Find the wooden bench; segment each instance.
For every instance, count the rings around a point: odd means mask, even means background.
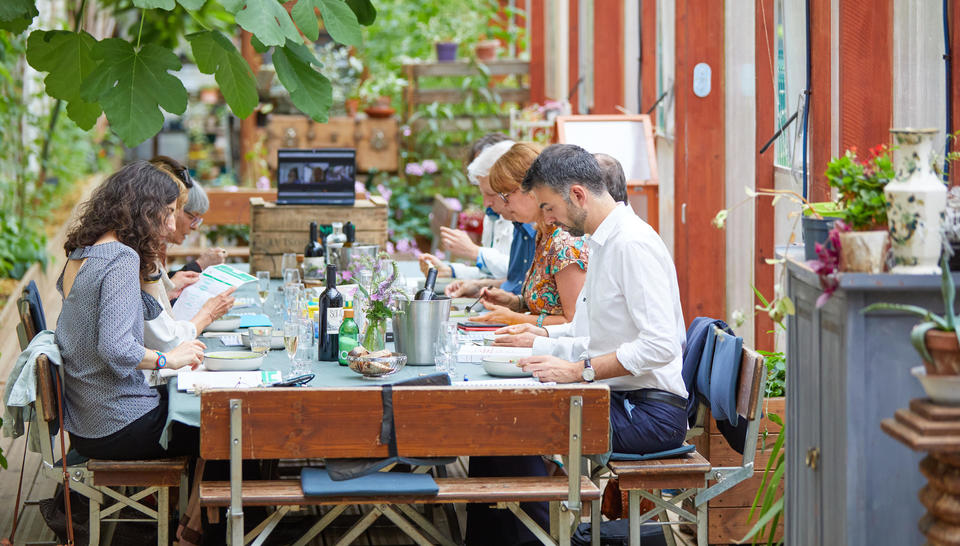
[[[169,545],[169,492],[171,487],[179,487],[183,493],[179,497],[179,512],[184,514],[187,503],[187,458],[168,459],[127,461],[90,460],[85,463],[66,467],[71,479],[70,488],[89,499],[89,530],[90,544],[100,544],[101,522],[111,523],[103,541],[109,545],[115,523],[127,520],[118,517],[120,510],[126,507],[133,508],[158,525],[158,545]],[[63,481],[63,467],[55,456],[54,443],[56,430],[51,435],[51,425],[58,426],[57,398],[53,375],[56,371],[46,355],[41,354],[36,361],[36,401],[31,424],[38,432],[40,438],[49,438],[51,441],[41,441],[41,472],[50,479]],[[20,321],[17,327],[23,349],[36,334],[33,325],[31,308],[24,293],[18,301]],[[145,506],[141,500],[155,493],[157,497],[157,508]],[[144,488],[130,495],[124,493],[127,487]]]
[[[382,513],[419,544],[454,543],[429,522],[411,504],[484,502],[511,510],[545,544],[568,544],[583,501],[597,503],[601,490],[579,473],[579,464],[567,465],[573,469],[569,477],[436,478],[439,494],[415,496],[384,495],[372,497],[305,497],[298,481],[241,481],[239,470],[242,459],[388,457],[389,447],[379,438],[383,413],[380,388],[266,389],[204,392],[201,396],[201,457],[208,460],[230,459],[231,482],[202,482],[199,487],[201,506],[228,506],[231,543],[240,545],[262,531],[269,533],[292,505],[336,505],[297,544],[306,544],[350,504],[371,505],[373,510],[354,525],[343,541],[357,536]],[[566,385],[549,388],[463,387],[397,387],[392,390],[397,452],[401,457],[504,456],[566,453],[573,460],[580,460],[581,453],[605,453],[609,443],[609,389],[600,385]],[[244,538],[242,505],[281,506],[260,526]],[[550,501],[554,518],[550,533],[532,521],[520,507],[519,502]]]
[[[640,546],[640,525],[656,516],[661,516],[660,526],[666,521],[666,510],[679,516],[673,525],[693,523],[697,526],[697,545],[707,546],[707,502],[752,476],[760,421],[762,416],[761,408],[766,379],[763,357],[746,346],[742,352],[737,391],[736,407],[741,419],[747,419],[748,425],[743,455],[740,466],[713,467],[709,461],[695,451],[678,457],[640,461],[612,461],[606,465],[619,480],[620,489],[629,492],[630,546]],[[654,502],[655,508],[640,514],[641,498]],[[682,501],[693,498],[696,514],[682,508]],[[679,493],[665,500],[660,493],[665,489],[680,489]],[[717,482],[707,488],[707,479]]]

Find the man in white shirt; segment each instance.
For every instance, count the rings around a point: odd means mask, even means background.
[[[599,380],[608,384],[612,390],[611,415],[613,452],[648,453],[678,447],[684,440],[686,429],[686,391],[681,374],[685,330],[675,269],[671,256],[657,233],[627,206],[617,203],[607,191],[598,162],[592,155],[576,145],[558,144],[546,148],[532,165],[523,182],[523,190],[533,192],[540,204],[545,220],[562,226],[575,235],[590,234],[591,262],[576,314],[586,313],[586,337],[574,338],[580,344],[582,356],[571,362],[569,354],[576,354],[577,346],[570,347],[567,359],[551,355],[532,356],[519,363],[541,381],[570,382]]]

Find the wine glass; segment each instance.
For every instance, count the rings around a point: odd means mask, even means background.
[[[251,327],[248,332],[250,343],[250,347],[253,352],[266,353],[271,349],[273,331],[271,327]]]
[[[259,299],[265,314],[266,310],[265,304],[269,297],[270,281],[270,271],[257,271],[256,273]]]
[[[299,318],[301,314],[300,303],[301,303],[300,296],[302,291],[299,284],[288,284],[283,287],[284,303],[284,311],[286,320],[289,320]]]
[[[310,372],[309,364],[313,359],[315,352],[313,323],[310,319],[302,319],[297,320],[298,334],[297,346],[291,372],[292,375],[302,375]]]
[[[295,366],[295,358],[297,354],[299,338],[300,336],[300,321],[298,320],[289,319],[284,322],[283,329],[284,346],[292,368]]]
[[[280,271],[282,275],[289,269],[297,269],[297,262],[295,253],[283,253],[280,266]]]
[[[459,336],[456,322],[446,322],[441,328],[435,343],[435,357],[436,371],[439,373],[446,373],[453,377],[455,370],[458,357],[459,343]]]
[[[283,270],[284,287],[293,284],[298,284],[301,282],[300,271],[295,268],[288,268]]]

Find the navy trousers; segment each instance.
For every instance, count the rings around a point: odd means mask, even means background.
[[[469,503],[467,507],[467,522],[465,542],[467,546],[513,546],[530,543],[539,544],[539,540],[508,510],[496,508],[484,503]],[[546,476],[546,469],[541,456],[515,456],[476,457],[470,456],[468,476],[473,477],[483,477]],[[544,529],[549,531],[549,508],[547,502],[529,502],[520,504],[521,508]]]
[[[612,391],[610,403],[610,417],[612,436],[612,451],[618,453],[643,454],[676,448],[682,445],[686,436],[687,424],[686,410],[660,401],[645,400],[634,403],[629,400],[624,392]]]

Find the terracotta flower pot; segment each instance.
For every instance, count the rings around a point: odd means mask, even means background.
[[[476,43],[474,50],[477,60],[485,63],[496,60],[497,56],[497,50],[499,46],[499,42],[496,40],[484,40]]]
[[[349,117],[355,117],[359,110],[360,99],[356,98],[350,98],[345,100],[345,108],[346,112]]]
[[[881,273],[885,270],[886,257],[889,246],[889,233],[885,229],[875,231],[854,231],[840,233],[840,271],[847,272]]]
[[[923,361],[928,375],[960,375],[960,345],[955,332],[949,332],[937,330],[929,330],[925,336],[925,343],[928,351],[933,358],[933,362]]]

